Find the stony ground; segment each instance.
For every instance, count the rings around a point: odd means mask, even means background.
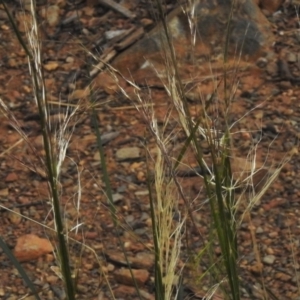
[[[51,105],[51,125],[55,128],[66,109],[78,104],[82,107],[71,122],[70,127],[75,126],[62,170],[62,198],[65,222],[71,229],[79,223],[83,223],[77,233],[74,229],[69,236],[91,247],[95,252],[83,250],[80,244],[70,240],[72,266],[78,273],[78,299],[111,299],[107,282],[109,282],[116,299],[137,299],[116,236],[103,192],[100,159],[96,149],[96,140],[89,115],[84,113],[89,92],[85,88],[93,75],[97,110],[118,215],[123,226],[121,234],[144,299],[153,299],[153,247],[146,176],[146,164],[144,147],[145,127],[143,117],[137,113],[133,103],[114,90],[114,84],[106,76],[100,75],[94,65],[102,66],[88,52],[102,58],[113,57],[155,25],[146,1],[123,1],[118,12],[93,0],[68,2],[63,0],[53,1],[51,16],[44,13],[45,1],[37,1],[43,51],[43,61],[48,98]],[[244,221],[239,232],[239,244],[241,256],[241,276],[243,283],[243,299],[262,299],[262,289],[266,289],[272,300],[272,293],[280,299],[299,299],[299,209],[300,181],[298,176],[300,165],[297,146],[300,130],[299,84],[300,80],[300,32],[297,6],[287,5],[274,15],[266,12],[276,39],[274,46],[275,56],[270,61],[259,60],[258,68],[242,71],[239,75],[239,83],[233,106],[232,122],[240,120],[234,128],[234,143],[237,158],[233,163],[239,165],[251,146],[259,141],[257,149],[257,162],[270,168],[280,162],[288,152],[293,152],[294,156],[284,167],[279,177],[262,199],[254,208],[251,217]],[[1,38],[0,53],[1,65],[0,95],[15,117],[23,131],[27,134],[29,143],[24,141],[3,115],[0,119],[0,157],[1,163],[0,204],[13,210],[21,215],[1,210],[0,235],[22,260],[24,253],[24,240],[30,243],[40,243],[42,247],[50,247],[44,240],[36,240],[35,236],[52,238],[51,232],[31,220],[53,227],[53,219],[41,157],[44,153],[38,114],[33,100],[31,83],[25,54],[14,35],[5,13],[1,7],[0,14]],[[55,255],[49,253],[22,264],[40,291],[42,299],[64,299]],[[0,299],[21,299],[29,290],[24,286],[23,281],[4,253],[0,251],[1,276]],[[204,237],[208,230],[208,207],[199,205],[204,198],[199,177],[181,177],[181,182],[191,201],[198,195],[194,210],[197,229]],[[201,299],[208,288],[204,284],[197,284],[197,275],[205,270],[205,262],[199,262],[185,274],[184,283],[185,291],[188,299]],[[163,122],[168,105],[165,91],[154,85],[151,96],[159,120]],[[20,27],[24,31],[23,20],[29,16],[23,13],[18,1],[10,1],[9,6]],[[202,239],[194,231],[190,235],[196,251],[202,247]],[[200,105],[190,93],[190,108],[195,115]],[[261,267],[253,249],[253,235],[256,241],[263,265]],[[166,11],[173,10],[175,1],[167,1]],[[150,150],[155,148],[153,139],[149,138],[146,143]],[[186,161],[191,167],[195,165],[193,157],[186,156]],[[81,185],[80,209],[78,206],[78,181]],[[219,255],[219,249],[216,244],[214,255]],[[117,32],[123,37],[110,37]],[[182,142],[179,137],[177,142],[179,150]],[[124,36],[129,34],[130,38],[124,42]]]

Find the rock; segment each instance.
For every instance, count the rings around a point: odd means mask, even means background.
[[[138,269],[146,269],[148,270],[152,268],[154,264],[154,256],[148,253],[140,252],[134,257],[128,256],[128,262],[130,263],[131,267]],[[106,254],[109,260],[116,264],[124,266],[127,266],[127,262],[124,257],[124,253],[111,253],[111,252]]]
[[[133,278],[132,278],[130,270],[125,268],[121,268],[121,269],[115,271],[115,278],[119,283],[127,285],[132,285],[133,287],[134,283]],[[145,283],[149,278],[150,273],[146,270],[138,270],[132,269],[132,272],[138,286],[143,286]]]
[[[266,66],[266,70],[267,72],[270,76],[274,77],[278,75],[278,67],[277,63],[273,62],[271,63],[270,63]]]
[[[6,183],[7,181],[7,183],[16,181],[18,178],[17,174],[15,172],[11,172],[13,173],[10,173],[6,176],[5,181]]]
[[[122,201],[124,197],[124,196],[118,193],[116,193],[112,195],[112,199],[114,204],[116,204]]]
[[[48,239],[40,238],[37,236],[33,234],[28,234],[22,236],[17,239],[17,243],[14,250],[14,254],[19,261],[22,262],[33,260],[53,251],[53,249],[52,245]]]
[[[281,5],[282,5],[285,0],[256,0],[261,8],[265,9],[269,12],[272,13],[278,10]]]
[[[296,54],[294,53],[288,52],[286,57],[287,61],[291,63],[294,63],[298,61],[298,58]]]
[[[145,27],[151,26],[153,24],[153,20],[146,18],[144,18],[140,20],[141,24]]]
[[[258,228],[257,226],[256,233],[256,234],[260,234],[264,232],[263,228],[259,226]]]
[[[48,71],[53,71],[57,69],[59,65],[58,62],[53,61],[49,61],[48,63],[44,65],[44,69]]]
[[[188,63],[192,63],[191,57],[195,56],[195,60],[199,62],[199,72],[211,74],[211,67],[216,70],[223,68],[223,56],[226,43],[226,30],[231,9],[231,1],[227,0],[219,1],[203,0],[205,1],[197,1],[194,7],[195,15],[193,16],[197,30],[195,46],[190,45],[193,38],[188,18],[179,7],[167,16],[170,34],[176,55],[180,75],[190,76],[190,72],[184,69]],[[230,22],[228,55],[229,53],[229,65],[235,63],[241,53],[243,61],[239,62],[240,66],[248,61],[255,65],[257,58],[272,54],[270,50],[274,41],[274,37],[271,32],[271,25],[259,8],[252,0],[237,0],[234,8],[232,20]],[[147,83],[151,85],[151,78],[157,77],[158,72],[161,78],[166,77],[166,72],[164,54],[164,50],[168,47],[164,35],[162,26],[158,25],[144,38],[125,51],[114,60],[113,66],[126,76],[132,77],[138,82],[143,82],[147,79]],[[211,57],[208,64],[206,57]],[[193,54],[191,49],[194,49]]]
[[[140,158],[140,148],[136,147],[125,147],[118,150],[117,149],[116,156],[117,160],[121,161],[135,159]]]
[[[124,285],[118,285],[118,287],[117,288],[113,290],[114,297],[115,297],[118,299],[123,299],[124,295],[125,295],[131,299],[135,299],[140,295],[138,295],[135,287],[128,286]],[[139,292],[139,293],[142,298],[142,299],[149,300],[154,300],[155,298],[154,296],[145,291],[140,289]]]
[[[1,9],[0,12],[0,20],[2,21],[5,20],[3,21],[8,21],[9,19],[8,15],[7,14],[4,10]]]
[[[292,276],[291,278],[291,275],[281,272],[279,272],[275,274],[275,278],[280,280],[284,282],[286,282],[290,280],[291,280]]]
[[[9,195],[9,191],[8,188],[3,188],[5,189],[1,189],[0,192],[0,197],[7,197]]]
[[[9,211],[8,214],[8,218],[12,224],[17,225],[22,222],[22,216],[20,214],[20,209],[18,208],[14,208],[13,211]]]
[[[274,255],[267,255],[263,257],[263,263],[264,263],[268,265],[272,265],[274,262],[276,258]]]
[[[120,132],[116,131],[110,131],[112,132],[104,133],[105,134],[101,135],[101,139],[102,145],[106,144],[112,140],[119,136]]]
[[[46,283],[47,282],[50,284],[56,284],[59,279],[60,278],[54,275],[50,275],[45,278],[46,279]]]
[[[109,30],[104,33],[105,38],[108,40],[110,40],[123,34],[127,32],[127,30],[123,30],[125,29],[121,30]]]
[[[60,9],[59,7],[55,5],[52,5],[46,8],[46,19],[49,26],[53,27],[58,25],[60,20],[59,15]]]

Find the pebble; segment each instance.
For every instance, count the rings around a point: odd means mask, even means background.
[[[9,211],[8,214],[8,218],[12,224],[16,225],[20,224],[22,220],[22,216],[20,214],[20,209],[18,208],[14,208],[13,211]]]
[[[258,228],[257,226],[256,233],[259,234],[264,232],[263,228],[259,226]]]
[[[288,53],[286,58],[288,62],[292,63],[297,62],[297,55],[294,53],[288,52],[290,53]]]
[[[126,147],[119,149],[116,153],[116,157],[118,161],[122,161],[130,159],[135,159],[140,158],[141,155],[140,154],[141,151],[140,148],[136,147]]]
[[[266,58],[262,57],[260,57],[257,61],[256,63],[259,68],[264,68],[267,64],[268,62]]]
[[[56,70],[59,66],[58,62],[52,61],[48,62],[48,63],[44,65],[44,69],[48,71],[52,71]]]
[[[9,191],[8,188],[3,188],[5,189],[1,189],[0,192],[0,196],[3,197],[7,197],[9,195]],[[3,201],[2,198],[1,200]]]
[[[263,262],[268,265],[272,265],[274,262],[276,258],[274,255],[267,255],[263,257]]]
[[[51,5],[46,8],[46,17],[48,25],[52,27],[57,26],[60,20],[59,19],[59,15],[60,9],[59,7],[55,5]]]
[[[120,283],[133,286],[134,284],[131,273],[129,269],[122,268],[117,270],[116,269],[115,276],[116,280]],[[136,270],[132,269],[132,272],[138,286],[143,286],[147,280],[148,280],[150,275],[148,271],[146,270]]]
[[[128,30],[108,30],[110,31],[106,31],[104,34],[105,38],[108,40],[110,40],[125,33]]]
[[[16,181],[18,179],[18,175],[14,172],[12,172],[8,174],[5,179],[5,183],[6,181],[7,183]]]
[[[121,202],[123,200],[124,196],[118,193],[116,193],[112,195],[112,199],[114,204]]]
[[[136,191],[135,194],[137,196],[148,196],[149,194],[149,190],[142,190],[140,191]]]

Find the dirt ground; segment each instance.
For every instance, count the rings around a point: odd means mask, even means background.
[[[39,0],[37,6],[43,50],[43,62],[48,101],[51,105],[51,122],[54,132],[68,107],[72,109],[72,105],[88,105],[89,91],[85,90],[91,79],[91,75],[96,76],[94,87],[97,110],[115,202],[122,227],[120,233],[140,285],[143,299],[153,299],[153,246],[146,175],[145,135],[148,149],[155,149],[154,140],[146,132],[144,120],[132,103],[121,94],[104,88],[94,66],[100,63],[93,56],[106,58],[109,53],[116,55],[123,50],[121,41],[109,36],[119,30],[141,29],[146,32],[154,26],[155,20],[147,1],[130,0],[122,2],[122,7],[128,9],[121,13],[99,4],[97,0],[55,1]],[[239,84],[233,106],[232,123],[238,121],[234,129],[234,143],[237,157],[246,157],[251,145],[256,145],[257,161],[271,169],[283,160],[287,153],[293,152],[294,156],[283,168],[278,178],[252,211],[251,218],[242,223],[239,233],[241,279],[243,283],[242,299],[261,299],[263,289],[280,299],[300,299],[299,279],[299,233],[300,162],[297,143],[300,135],[300,55],[299,7],[292,5],[285,5],[278,14],[268,15],[276,41],[274,48],[275,55],[272,61],[261,61],[260,68],[255,71],[244,71],[239,76]],[[36,222],[53,228],[53,215],[49,200],[42,158],[44,154],[38,112],[33,99],[31,82],[26,56],[15,36],[5,13],[1,7],[0,12],[1,41],[0,46],[0,96],[15,117],[20,127],[27,135],[28,142],[24,141],[4,116],[0,115],[0,204],[22,214],[22,217],[2,209],[0,213],[0,235],[13,250],[19,237],[29,234],[51,238],[51,233]],[[91,247],[95,252],[83,250],[80,244],[70,241],[72,268],[78,272],[78,299],[111,299],[108,281],[116,299],[138,299],[131,282],[104,195],[100,160],[90,116],[79,109],[69,125],[70,129],[74,127],[61,176],[63,206],[65,222],[70,229],[82,222],[77,234],[73,229],[69,236]],[[65,299],[55,256],[50,253],[22,264],[41,293],[41,299]],[[1,279],[0,299],[32,299],[27,288],[22,279],[5,254],[0,250]],[[198,230],[205,237],[209,230],[208,206],[201,204],[205,198],[200,177],[181,177],[181,182],[191,201]],[[205,283],[198,284],[197,276],[206,270],[205,261],[189,269],[184,276],[184,291],[189,299],[202,299],[208,288]],[[151,91],[151,98],[159,121],[163,122],[169,104],[164,89],[154,87]],[[22,21],[29,16],[23,14],[18,1],[10,1],[8,5],[21,30],[25,30]],[[189,235],[196,252],[202,245],[202,240],[195,230]],[[254,233],[263,266],[261,268],[253,250],[253,236],[250,232]],[[52,19],[43,12],[46,5],[55,4]],[[191,99],[190,106],[192,114],[198,110],[200,104]],[[175,1],[167,1],[166,12],[170,11],[176,6]],[[185,159],[192,168],[195,162],[192,156]],[[81,190],[80,209],[78,209],[78,193],[79,181]],[[179,136],[177,142],[179,150],[183,141]],[[214,253],[217,257],[220,250],[217,244]],[[177,124],[175,118],[170,125]]]

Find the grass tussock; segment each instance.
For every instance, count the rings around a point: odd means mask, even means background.
[[[259,144],[252,144],[246,157],[238,158],[233,145],[233,135],[239,133],[234,130],[239,121],[231,123],[232,107],[238,84],[238,64],[242,54],[237,54],[237,67],[228,71],[229,24],[232,17],[233,8],[228,17],[227,42],[224,46],[224,67],[222,81],[215,77],[212,70],[211,76],[214,88],[209,98],[204,98],[200,87],[198,91],[201,107],[197,112],[192,114],[177,62],[176,53],[163,9],[163,2],[156,0],[157,16],[162,24],[162,49],[165,65],[164,87],[167,95],[168,109],[162,125],[158,123],[155,109],[151,103],[151,90],[146,97],[132,80],[126,80],[135,90],[135,99],[131,99],[145,122],[149,136],[155,141],[155,150],[146,147],[148,170],[148,181],[155,263],[154,276],[155,300],[184,299],[183,291],[189,267],[194,263],[194,271],[198,271],[198,265],[204,265],[203,272],[195,275],[198,286],[210,284],[202,296],[206,299],[241,299],[240,257],[238,242],[238,232],[241,225],[245,220],[249,221],[254,253],[258,264],[262,266],[260,255],[251,220],[251,212],[254,206],[258,204],[292,154],[288,154],[272,172],[266,172],[265,164],[257,165],[256,155]],[[25,40],[3,2],[17,38],[27,54],[35,103],[39,113],[45,156],[40,158],[49,185],[51,209],[54,215],[54,228],[47,228],[55,233],[58,242],[56,258],[64,284],[66,298],[72,300],[76,298],[76,278],[78,274],[71,267],[69,230],[78,231],[82,225],[78,219],[75,227],[69,229],[65,222],[61,198],[62,191],[60,181],[62,167],[73,131],[68,125],[75,117],[78,107],[65,113],[56,130],[52,128],[42,66],[43,53],[36,16],[35,1],[31,1],[32,23],[27,25]],[[119,233],[122,218],[113,202],[112,189],[101,139],[100,128],[95,110],[92,87],[90,93],[91,102],[87,112],[91,116],[101,160],[102,174],[108,207],[114,226],[114,232],[129,268],[131,270],[122,238]],[[182,166],[187,167],[184,159],[188,151],[192,153],[197,165],[199,181],[202,187],[196,199],[190,199],[177,174]],[[210,218],[208,236],[202,236],[195,218],[196,207],[206,207]],[[23,140],[30,146],[28,138],[6,104],[1,99],[0,104],[2,113],[19,133]],[[32,284],[1,238],[0,245],[10,258],[38,299],[40,299]],[[191,34],[191,53],[194,49],[197,33],[194,15],[190,14],[189,19]],[[193,247],[192,234],[198,234],[201,241],[201,249]],[[80,214],[81,186],[79,181],[77,195],[76,208]],[[104,277],[113,297],[113,292],[107,276],[103,273]],[[119,75],[108,65],[109,70],[116,79]],[[208,145],[209,155],[205,154],[203,141]],[[264,288],[264,299],[268,299],[270,293]],[[134,280],[138,297],[142,299],[138,286]],[[220,250],[220,256],[214,255],[216,245]],[[93,248],[89,248],[95,255],[95,259],[102,265]],[[120,89],[128,99],[130,97],[120,85]],[[183,137],[178,149],[178,137]],[[81,244],[83,248],[88,246]]]

